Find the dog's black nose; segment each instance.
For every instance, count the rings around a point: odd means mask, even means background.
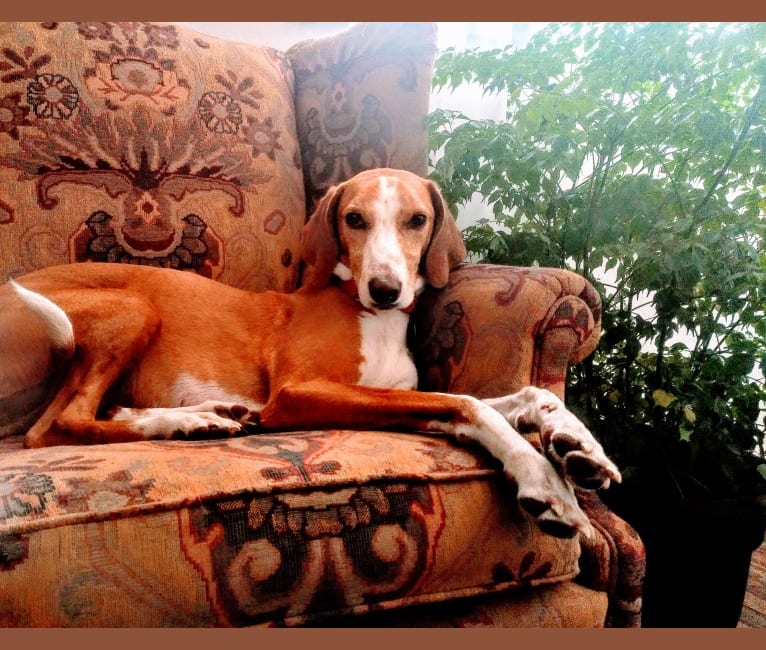
[[[378,279],[374,279],[369,282],[368,287],[371,298],[377,305],[393,305],[399,298],[401,290],[401,283],[397,281],[387,281]]]

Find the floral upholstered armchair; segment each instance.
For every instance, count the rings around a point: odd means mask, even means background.
[[[593,540],[557,539],[541,533],[518,510],[511,490],[492,459],[480,449],[420,434],[330,430],[195,441],[153,441],[85,447],[65,446],[26,450],[17,436],[0,439],[0,626],[205,626],[358,625],[633,626],[639,621],[644,548],[632,529],[607,510],[593,492],[579,495],[598,533]],[[336,36],[300,43],[286,52],[229,42],[164,23],[1,23],[0,40],[0,281],[51,264],[99,261],[174,267],[246,289],[292,291],[298,283],[299,234],[311,206],[329,186],[367,168],[387,165],[427,174],[426,116],[436,39],[434,24],[360,24]],[[584,279],[565,270],[466,265],[455,270],[446,289],[424,293],[413,316],[412,345],[423,387],[494,397],[533,382],[563,396],[566,368],[592,352],[599,337],[599,297]],[[0,394],[5,412],[13,405],[12,393]]]

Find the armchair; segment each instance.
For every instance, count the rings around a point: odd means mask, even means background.
[[[563,540],[544,535],[523,516],[493,460],[481,449],[415,433],[332,430],[197,441],[163,441],[25,450],[17,437],[0,438],[0,626],[282,626],[287,625],[638,626],[644,559],[640,538],[591,492],[578,495],[597,529],[597,538]],[[427,135],[424,125],[435,46],[434,24],[360,24],[337,36],[300,43],[287,52],[230,42],[171,25],[144,23],[0,23],[0,280],[58,263],[100,261],[168,266],[198,273],[244,289],[292,291],[299,284],[298,234],[314,201],[331,185],[367,167],[389,166],[427,173]],[[534,383],[563,396],[566,368],[593,352],[600,332],[600,300],[588,281],[569,271],[466,264],[454,271],[445,290],[427,290],[412,317],[411,342],[424,390],[451,390],[488,398]],[[0,385],[0,400],[12,405],[12,390]]]

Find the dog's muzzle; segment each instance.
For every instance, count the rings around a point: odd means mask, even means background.
[[[401,294],[402,284],[397,280],[383,280],[375,278],[369,281],[368,286],[369,295],[375,304],[375,308],[380,309],[389,309],[394,308]]]

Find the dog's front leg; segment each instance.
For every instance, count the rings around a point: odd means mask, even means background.
[[[392,429],[404,431],[418,431],[445,435],[478,443],[502,463],[505,474],[517,487],[517,500],[520,506],[535,519],[542,530],[558,537],[570,537],[579,532],[589,536],[593,529],[577,502],[573,488],[559,473],[553,465],[519,434],[499,412],[481,401],[470,396],[372,388],[321,381],[283,386],[270,400],[260,414],[260,424],[263,430],[292,430],[310,428]]]
[[[602,447],[580,420],[569,411],[561,400],[549,390],[529,386],[513,394],[498,398],[482,400],[503,415],[515,429],[522,430],[532,427],[540,432],[545,455],[572,484],[585,489],[607,488],[612,480],[619,483],[622,479],[619,470],[606,455]]]

